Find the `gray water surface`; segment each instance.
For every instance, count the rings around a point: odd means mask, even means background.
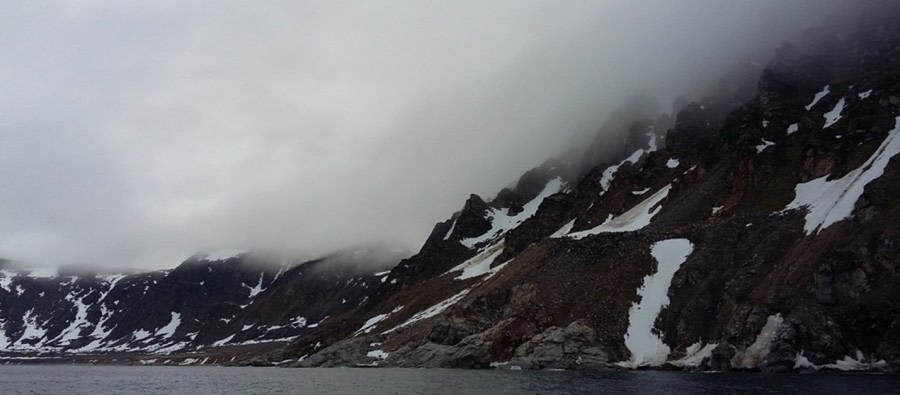
[[[155,367],[55,365],[25,365],[21,366],[0,366],[0,394],[11,394],[247,394],[460,394],[483,393],[491,394],[572,393],[580,394],[613,393],[668,394],[772,393],[900,394],[900,376],[860,374],[787,374],[783,375],[719,373],[696,374],[653,371],[615,372],[531,371],[417,369],[298,369],[231,367]]]

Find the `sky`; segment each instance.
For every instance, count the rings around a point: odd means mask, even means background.
[[[809,25],[827,9],[824,1],[603,1],[599,0],[395,1],[129,1],[97,0],[28,2],[0,0],[0,257],[44,265],[82,263],[141,268],[170,268],[197,252],[222,248],[258,249],[310,257],[359,244],[383,244],[416,251],[436,223],[450,217],[472,192],[488,198],[532,167],[593,136],[603,118],[636,90],[648,90],[665,102],[716,78],[740,55],[777,46],[786,35]]]

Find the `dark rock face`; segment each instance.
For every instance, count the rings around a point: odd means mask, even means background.
[[[699,161],[706,158],[712,153],[716,152],[719,144],[718,129],[713,123],[713,119],[703,105],[693,102],[684,107],[678,114],[674,128],[667,133],[666,148],[675,158]]]

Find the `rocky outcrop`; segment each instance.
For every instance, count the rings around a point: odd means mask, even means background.
[[[583,320],[576,320],[564,328],[556,327],[551,327],[524,343],[516,349],[515,357],[509,361],[509,365],[530,369],[573,369],[584,368],[595,369],[608,368],[612,366],[607,356],[596,344],[596,332]]]

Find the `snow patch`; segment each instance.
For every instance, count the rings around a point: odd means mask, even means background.
[[[181,322],[180,313],[172,312],[170,322],[165,326],[161,328],[154,333],[154,336],[161,336],[164,338],[169,338],[174,334]]]
[[[571,221],[564,225],[550,236],[552,238],[557,238],[562,237],[568,234],[573,228],[576,220],[572,219]]]
[[[354,336],[358,335],[361,333],[369,333],[373,330],[375,325],[382,321],[386,319],[392,314],[402,310],[405,306],[399,306],[393,310],[389,313],[376,315],[365,322],[362,327],[355,332]]]
[[[17,342],[19,346],[15,348],[34,349],[39,349],[46,334],[46,329],[37,321],[37,317],[33,316],[33,309],[28,311],[27,311],[23,318],[23,322],[25,326],[24,330]],[[24,344],[25,340],[33,340],[32,344]]]
[[[798,184],[795,188],[795,198],[788,204],[784,210],[796,209],[807,206],[808,211],[804,228],[807,235],[816,232],[852,215],[855,204],[864,191],[865,186],[882,175],[891,158],[900,152],[900,117],[896,117],[895,127],[888,135],[879,147],[863,165],[847,174],[843,178],[827,181],[828,175],[807,182]]]
[[[8,292],[12,292],[11,284],[12,286],[12,280],[15,275],[15,273],[3,270],[0,270],[0,288]]]
[[[485,249],[481,252],[473,257],[448,271],[444,274],[462,271],[460,275],[456,277],[455,280],[463,280],[480,276],[488,273],[494,260],[503,252],[504,243],[502,241]]]
[[[649,188],[644,188],[646,189],[636,191],[632,191],[632,194],[635,195],[642,195],[646,193],[651,189]]]
[[[677,159],[672,158],[667,161],[666,166],[671,169],[677,168],[680,164],[680,161]]]
[[[83,303],[83,297],[76,300],[72,294],[66,295],[66,300],[74,304],[76,308],[76,316],[72,323],[61,333],[59,337],[61,341],[71,343],[71,341],[79,339],[81,330],[91,324],[87,319],[87,314],[88,306]]]
[[[871,95],[872,91],[871,89],[867,91],[859,93],[858,96],[861,100],[863,100],[867,98]]]
[[[814,97],[813,101],[808,105],[804,108],[808,111],[824,97],[829,93],[830,93],[830,89],[829,91],[830,86],[826,85],[823,89],[823,90],[817,93]]]
[[[669,239],[654,243],[651,247],[651,254],[657,262],[657,268],[656,273],[646,276],[637,292],[641,299],[638,303],[633,304],[629,311],[629,325],[624,342],[631,354],[629,361],[620,364],[627,367],[654,366],[662,365],[666,360],[671,350],[653,331],[655,322],[662,308],[669,304],[668,290],[675,273],[693,251],[693,245],[688,239]]]
[[[557,177],[547,182],[541,193],[523,206],[523,210],[519,213],[515,215],[509,215],[507,210],[491,209],[487,215],[491,220],[492,228],[480,236],[459,241],[468,248],[472,248],[481,243],[501,235],[517,226],[535,214],[544,199],[560,191],[563,185],[561,178]]]
[[[672,365],[680,367],[696,367],[700,365],[705,358],[709,358],[712,354],[712,352],[718,345],[717,343],[713,343],[703,346],[701,342],[697,342],[686,349],[686,352],[684,357],[678,360],[670,361]]]
[[[602,190],[600,194],[602,197],[607,192],[611,183],[614,178],[615,174],[621,166],[627,163],[634,164],[644,155],[644,149],[638,149],[628,157],[618,164],[608,167],[601,176],[600,185]]]
[[[763,139],[762,140],[762,144],[760,144],[755,147],[758,154],[759,153],[760,153],[770,146],[772,146],[776,144],[774,142]]]
[[[367,355],[367,357],[383,360],[387,359],[389,355],[389,353],[385,352],[382,350],[378,349],[378,350],[369,351],[366,355]]]
[[[799,130],[799,126],[798,123],[794,123],[790,125],[789,125],[786,131],[786,135],[790,135],[798,131]]]
[[[783,323],[783,319],[779,313],[768,317],[766,323],[758,335],[753,343],[744,350],[733,357],[731,363],[734,367],[746,369],[752,369],[757,368],[763,363],[765,358],[769,353],[771,344],[775,338],[779,329]]]
[[[598,226],[591,229],[573,233],[567,236],[574,239],[580,239],[594,234],[613,232],[625,232],[638,230],[648,225],[652,218],[663,208],[659,204],[667,195],[671,187],[670,183],[640,203],[624,213],[614,218],[608,218],[605,222]]]
[[[841,98],[836,104],[834,108],[829,112],[824,114],[825,122],[823,129],[831,126],[839,120],[841,119],[841,112],[843,111],[845,104],[845,99]]]
[[[217,341],[211,344],[212,347],[218,347],[223,346],[231,341],[235,336],[235,334],[232,334],[232,335]]]
[[[883,360],[873,361],[866,359],[861,351],[857,350],[856,357],[846,356],[842,359],[830,364],[821,365],[817,365],[808,360],[804,355],[803,351],[799,352],[795,358],[794,369],[811,369],[815,370],[826,369],[831,369],[843,371],[858,371],[881,370],[889,368],[887,362]]]
[[[290,322],[290,326],[295,327],[305,327],[307,323],[307,319],[305,317],[300,316],[293,318]]]
[[[7,338],[6,333],[6,322],[0,318],[0,351],[7,351],[10,347],[11,342],[9,338]]]
[[[245,284],[243,286],[250,289],[250,293],[248,297],[249,298],[253,298],[257,295],[263,290],[262,286],[264,278],[264,273],[261,273],[260,276],[259,281],[256,286],[251,288]]]
[[[384,334],[392,332],[396,330],[437,315],[441,313],[451,306],[455,304],[469,293],[471,289],[465,289],[449,298],[430,307],[414,315],[403,323],[387,331],[383,332]]]
[[[456,225],[458,219],[455,219],[452,224],[451,227],[443,239],[444,241],[449,240],[452,234],[455,229],[455,225]]]

